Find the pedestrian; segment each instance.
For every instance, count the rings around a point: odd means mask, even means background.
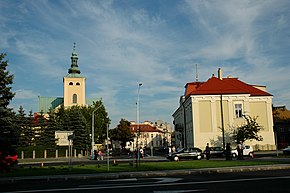
[[[209,143],[207,143],[205,151],[207,161],[208,160],[210,159],[210,150]]]
[[[238,157],[237,159],[239,160],[243,160],[243,152],[244,146],[242,142],[243,141],[240,141],[237,147]]]
[[[226,156],[226,160],[232,160],[232,156],[230,143],[227,143],[226,146],[226,153],[225,151]]]
[[[144,158],[144,152],[142,148],[140,150],[141,158]]]
[[[98,156],[99,155],[101,160],[103,160],[103,154],[101,150],[98,152]]]

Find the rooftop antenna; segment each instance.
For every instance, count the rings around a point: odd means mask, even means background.
[[[197,69],[198,65],[197,63],[196,66],[196,82],[198,82],[198,67]]]

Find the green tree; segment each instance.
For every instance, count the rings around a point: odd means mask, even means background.
[[[94,113],[94,130],[95,142],[100,144],[104,143],[106,138],[107,128],[110,122],[110,120],[107,113],[104,105],[101,100],[94,102],[92,106],[91,105],[88,111],[90,113],[87,117],[89,121],[91,123],[92,118],[92,114],[94,110],[96,110]],[[90,133],[91,133],[91,130],[92,126],[90,123]]]
[[[56,121],[56,116],[53,110],[51,109],[49,112],[49,118],[47,120],[47,125],[44,129],[42,133],[42,139],[45,149],[54,148],[56,147],[55,131],[58,129],[58,125]]]
[[[258,124],[256,120],[257,120],[257,117],[253,117],[253,118],[247,115],[243,115],[243,117],[246,121],[246,124],[243,125],[233,130],[233,138],[238,144],[240,141],[244,142],[248,140],[253,140],[262,141],[263,139],[263,137],[262,136],[258,134],[262,129],[263,131],[263,127]]]
[[[37,127],[33,127],[35,128],[35,136],[34,134],[35,140],[35,144],[38,146],[43,147],[45,146],[45,142],[44,140],[45,136],[45,132],[47,129],[47,120],[44,115],[43,111],[41,111],[39,115],[36,118],[37,123]]]
[[[19,128],[19,138],[18,142],[17,147],[22,149],[26,149],[30,146],[32,145],[32,140],[33,136],[32,133],[32,129],[30,126],[30,120],[28,116],[27,118],[24,110],[22,106],[21,105],[18,111],[18,113],[16,116],[16,121]]]
[[[69,124],[69,130],[74,132],[75,137],[73,141],[74,148],[81,150],[87,149],[87,142],[90,141],[89,133],[87,131],[87,123],[85,118],[81,112],[81,107],[77,106],[73,106],[68,109],[68,116],[70,121]]]
[[[130,141],[133,141],[133,135],[131,131],[130,130],[130,122],[125,119],[122,118],[119,123],[118,126],[111,131],[111,139],[116,141],[120,141],[123,150],[126,146],[126,143]]]
[[[15,94],[15,93],[12,92],[12,87],[9,85],[13,84],[13,80],[14,76],[10,74],[8,70],[7,71],[8,61],[4,60],[6,56],[6,54],[2,53],[0,55],[0,136],[1,140],[11,145],[16,145],[18,140],[18,128],[16,124],[15,123],[15,114],[12,110],[12,108],[8,108],[8,106],[10,102],[13,98]]]

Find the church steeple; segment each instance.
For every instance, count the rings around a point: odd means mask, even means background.
[[[71,58],[71,68],[69,68],[68,73],[71,74],[79,74],[81,73],[79,69],[78,68],[78,63],[77,65],[78,57],[76,51],[76,43],[74,43],[73,50]]]

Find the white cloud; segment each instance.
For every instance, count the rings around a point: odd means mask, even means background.
[[[16,89],[15,94],[16,92],[15,99],[35,99],[37,95],[38,97],[39,95],[40,94],[32,90],[28,90],[20,89],[21,90],[17,90]]]
[[[79,67],[82,73],[87,79],[87,96],[97,98],[103,98],[113,122],[117,123],[121,118],[135,119],[135,113],[136,89],[139,82],[143,83],[141,95],[145,111],[141,113],[142,117],[147,120],[164,118],[169,122],[187,82],[195,80],[195,64],[199,64],[198,68],[199,80],[204,81],[211,77],[212,73],[216,73],[218,67],[222,67],[225,75],[232,75],[248,83],[266,85],[278,101],[290,105],[287,98],[289,91],[286,83],[289,82],[289,66],[290,57],[288,52],[290,43],[289,35],[290,25],[289,3],[285,1],[222,1],[171,1],[166,4],[150,3],[143,1],[133,3],[120,1],[73,1],[39,1],[27,2],[5,1],[5,7],[0,8],[1,13],[0,20],[0,50],[7,50],[9,58],[12,64],[11,68],[16,77],[15,88],[19,90],[15,100],[37,99],[37,95],[56,96],[61,94],[62,77],[66,75],[69,68],[73,42],[77,43],[76,51],[79,57]]]

